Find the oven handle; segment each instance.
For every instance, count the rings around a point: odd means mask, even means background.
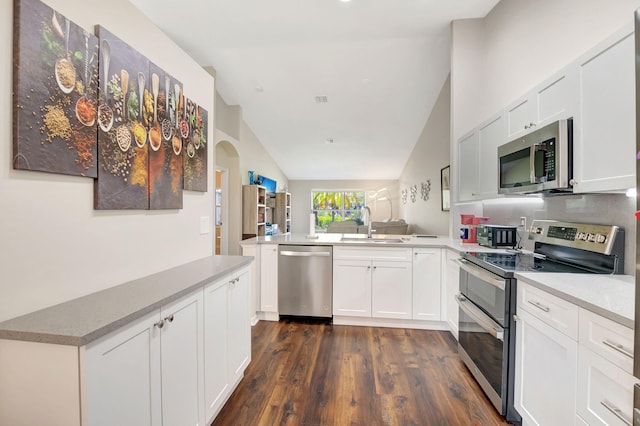
[[[498,278],[493,274],[471,264],[465,259],[460,258],[455,260],[458,265],[464,270],[470,274],[504,291],[505,289],[505,280],[501,278]]]
[[[472,303],[466,297],[459,293],[455,297],[458,304],[461,310],[470,317],[487,332],[495,338],[504,342],[504,330],[500,325],[496,323],[489,317]]]

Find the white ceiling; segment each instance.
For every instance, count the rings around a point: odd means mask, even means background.
[[[353,0],[347,3],[336,0],[130,0],[202,66],[211,66],[217,70],[216,88],[227,104],[242,106],[244,119],[289,179],[398,179],[418,138],[450,69],[450,22],[456,19],[484,17],[499,0]],[[327,96],[328,103],[316,103],[316,96]]]

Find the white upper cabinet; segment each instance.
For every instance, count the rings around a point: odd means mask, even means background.
[[[507,133],[505,142],[509,141],[524,135],[555,120],[572,117],[575,109],[576,89],[575,68],[568,67],[540,84],[533,90],[507,107],[505,112]]]
[[[478,182],[477,178],[478,174],[478,133],[475,129],[474,131],[462,137],[458,142],[458,181],[458,191],[457,200],[462,201],[471,200],[478,192]]]
[[[620,191],[635,187],[635,67],[634,34],[633,27],[629,26],[618,32],[579,59],[577,63],[579,86],[578,109],[574,123],[574,192]]]
[[[477,195],[484,198],[497,196],[498,192],[498,164],[497,153],[498,147],[506,142],[506,135],[504,113],[492,118],[479,127],[478,134],[479,153],[478,158],[478,191]]]

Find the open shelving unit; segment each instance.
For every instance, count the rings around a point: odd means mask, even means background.
[[[243,209],[242,232],[242,239],[247,239],[252,237],[265,235],[266,222],[268,215],[268,208],[266,204],[266,188],[258,185],[243,185]]]
[[[287,192],[283,192],[281,193],[275,193],[275,208],[273,214],[273,223],[278,225],[278,227],[281,233],[291,233],[291,194]]]

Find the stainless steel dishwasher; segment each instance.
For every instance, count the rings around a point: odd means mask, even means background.
[[[328,318],[332,317],[332,246],[310,245],[279,245],[278,268],[278,310],[280,315],[291,316],[322,317]]]

